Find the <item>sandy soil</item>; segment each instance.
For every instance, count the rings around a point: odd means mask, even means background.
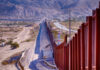
[[[30,35],[30,29],[32,29],[28,27],[24,27],[22,31],[16,36],[17,38],[13,41],[20,43],[23,41],[27,40],[30,36],[29,33]]]
[[[15,64],[3,65],[1,63],[2,61],[15,54],[25,50],[33,46],[34,45],[34,41],[26,42],[21,42],[29,38],[30,36],[30,29],[32,29],[32,26],[31,28],[29,27],[24,27],[22,31],[16,36],[17,38],[13,41],[20,43],[20,47],[16,49],[12,50],[11,49],[10,45],[8,45],[4,47],[0,47],[0,70],[19,70],[17,69]]]

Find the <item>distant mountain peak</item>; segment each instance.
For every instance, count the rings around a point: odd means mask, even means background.
[[[72,17],[85,16],[83,17],[90,15],[91,15],[91,10],[96,8],[98,4],[98,3],[100,0],[95,0],[97,1],[91,0],[0,0],[0,19],[6,19],[4,18],[8,19],[6,18],[13,19],[32,19],[36,20],[38,19],[40,20],[45,17],[49,19],[59,19],[63,20],[68,18],[68,9],[71,9],[71,13]]]

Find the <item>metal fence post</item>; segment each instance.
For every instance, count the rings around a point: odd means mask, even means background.
[[[88,70],[92,70],[92,16],[89,16],[88,19]]]
[[[96,42],[96,48],[95,46],[96,50],[96,70],[100,70],[100,9],[96,9],[96,40],[95,44]]]

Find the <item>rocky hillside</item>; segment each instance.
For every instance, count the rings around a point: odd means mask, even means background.
[[[68,18],[68,9],[70,9],[72,13],[72,16],[76,18],[76,16],[79,17],[84,17],[90,15],[91,15],[91,10],[96,8],[98,5],[98,3],[100,0],[0,0],[0,19],[22,19],[27,20],[25,19],[30,20],[39,20],[44,18],[55,19],[59,19],[63,20]]]

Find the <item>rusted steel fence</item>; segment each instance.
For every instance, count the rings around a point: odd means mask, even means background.
[[[66,38],[67,39],[66,37],[65,40],[61,45],[54,47],[54,52],[55,62],[57,66],[59,69],[60,70],[100,70],[100,5],[99,8],[98,8],[95,10],[93,10],[93,14],[92,16],[88,16],[86,19],[86,23],[84,23],[80,26],[80,30],[79,28],[78,31],[72,39],[67,45],[66,41],[67,42]],[[69,56],[70,58],[70,64],[69,61]],[[70,52],[70,56],[69,54]]]
[[[54,52],[55,62],[57,66],[59,69],[60,70],[67,70],[69,67],[68,63],[69,65],[68,60],[69,62],[69,47],[66,47],[69,45],[66,44],[67,40],[67,35],[63,43],[58,46],[55,46],[54,48]],[[67,66],[66,67],[66,65],[67,65]]]

